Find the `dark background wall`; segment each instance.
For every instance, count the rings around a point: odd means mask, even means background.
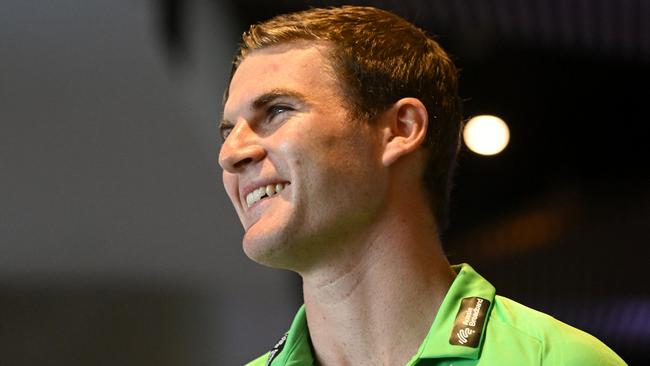
[[[68,1],[3,1],[0,7],[0,253],[0,365],[237,365],[266,349],[285,328],[298,304],[294,279],[287,274],[262,268],[247,260],[240,250],[241,227],[221,187],[216,122],[220,116],[220,97],[236,37],[231,11],[223,5],[209,7],[207,2],[186,3],[186,62],[174,64],[162,43],[160,10],[157,1],[90,2]]]
[[[251,23],[282,12],[308,8],[303,1],[217,3],[169,0],[128,2],[4,1],[0,9],[0,365],[144,365],[238,365],[271,347],[287,326],[300,301],[298,281],[292,274],[262,268],[248,261],[240,250],[241,228],[221,188],[216,123],[220,116],[220,99],[238,35]],[[462,150],[452,208],[452,226],[443,239],[452,262],[468,261],[495,284],[499,292],[597,335],[632,364],[645,364],[650,343],[650,290],[645,277],[650,209],[646,88],[650,79],[650,3],[642,0],[559,1],[414,1],[358,1],[392,10],[436,35],[461,68],[461,93],[466,99],[466,116],[489,112],[503,117],[511,128],[511,144],[502,154],[487,159]],[[337,2],[309,2],[313,5],[333,5]]]

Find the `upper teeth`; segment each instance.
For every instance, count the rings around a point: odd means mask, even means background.
[[[248,207],[250,207],[256,202],[262,199],[262,197],[266,196],[270,197],[279,193],[285,188],[286,184],[280,183],[276,184],[272,184],[260,187],[251,192],[246,195],[246,202]]]

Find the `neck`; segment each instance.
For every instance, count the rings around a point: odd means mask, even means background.
[[[393,207],[371,227],[337,248],[350,248],[331,261],[301,274],[303,278],[303,289],[308,325],[317,360],[322,365],[404,365],[416,352],[429,329],[454,276],[441,249],[433,220],[427,210],[421,207],[421,203],[405,201],[402,196],[401,207]]]

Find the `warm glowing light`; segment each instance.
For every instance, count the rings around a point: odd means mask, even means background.
[[[494,155],[500,153],[507,145],[509,141],[510,135],[508,127],[504,121],[496,116],[486,115],[481,115],[471,118],[466,124],[463,131],[463,138],[465,143],[469,149],[478,154],[485,155]]]

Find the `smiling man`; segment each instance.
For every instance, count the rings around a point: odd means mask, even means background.
[[[450,184],[459,143],[461,104],[457,91],[457,71],[444,50],[414,25],[388,12],[368,7],[344,7],[312,10],[280,16],[250,28],[234,61],[230,84],[225,96],[224,115],[220,128],[224,141],[220,154],[224,186],[245,229],[243,249],[250,258],[264,265],[296,271],[302,277],[304,301],[289,329],[272,350],[249,365],[621,365],[625,362],[594,337],[506,298],[495,295],[495,289],[468,265],[450,266],[442,250],[439,235],[446,224]]]

